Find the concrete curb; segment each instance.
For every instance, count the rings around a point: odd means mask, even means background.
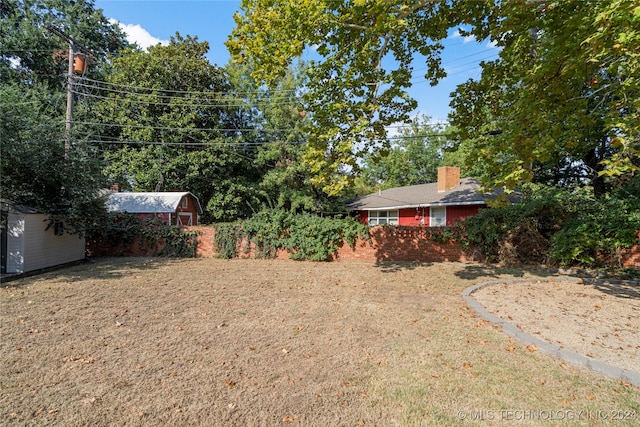
[[[539,339],[529,334],[522,331],[516,326],[499,317],[492,314],[481,305],[477,300],[473,298],[472,294],[482,288],[493,285],[502,284],[510,284],[535,281],[574,281],[579,279],[575,277],[555,277],[551,279],[517,279],[485,282],[468,288],[462,292],[462,296],[470,308],[472,308],[478,315],[496,325],[500,326],[506,334],[515,338],[526,345],[534,345],[544,352],[573,365],[587,368],[611,378],[626,381],[636,386],[640,387],[640,373],[620,368],[598,361],[568,350],[562,349],[558,346]]]

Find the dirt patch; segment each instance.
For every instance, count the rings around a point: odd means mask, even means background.
[[[485,306],[487,310],[516,325],[523,331],[566,349],[623,369],[640,372],[640,285],[631,282],[591,281],[577,280],[573,281],[538,281],[487,286],[474,293],[473,297]]]
[[[499,410],[552,410],[556,411],[623,410],[640,414],[640,393],[637,388],[561,362],[514,342],[469,309],[459,294],[468,286],[488,280],[545,276],[549,272],[500,269],[474,264],[449,263],[427,264],[320,263],[256,260],[218,260],[106,259],[99,262],[18,280],[0,289],[0,387],[0,425],[200,425],[409,426],[474,425],[468,417],[488,416],[480,425],[513,425],[514,418],[503,418]],[[608,421],[574,417],[574,425],[606,425]],[[539,425],[536,420],[524,419],[517,425]]]

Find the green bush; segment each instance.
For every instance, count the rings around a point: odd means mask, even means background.
[[[216,248],[217,255],[219,258],[230,259],[236,257],[237,243],[242,237],[242,230],[240,224],[234,223],[233,224],[226,223],[222,224],[215,225],[215,231],[214,244]]]
[[[368,238],[368,227],[353,219],[327,218],[309,214],[294,214],[286,211],[274,209],[266,209],[241,223],[233,226],[220,225],[216,226],[216,249],[220,256],[226,258],[233,257],[240,241],[244,238],[249,242],[254,244],[256,257],[272,258],[276,256],[279,249],[286,249],[291,253],[290,258],[297,260],[304,260],[323,261],[330,260],[337,251],[340,245],[344,241],[353,246],[358,237]]]
[[[162,220],[158,218],[147,218],[141,225],[139,233],[142,248],[148,248],[154,251],[155,256],[177,257],[192,258],[196,256],[197,246],[197,236],[202,233],[198,231],[188,231],[180,227],[167,224]]]
[[[198,231],[188,231],[176,226],[169,225],[157,218],[151,218],[141,221],[136,215],[123,213],[111,213],[103,217],[88,230],[87,238],[102,240],[117,250],[123,252],[130,247],[137,238],[142,249],[149,249],[153,251],[155,256],[178,257],[196,257]]]
[[[552,264],[595,267],[603,264],[619,266],[621,250],[638,243],[637,233],[640,228],[640,212],[637,196],[624,199],[611,197],[594,198],[592,189],[585,187],[568,188],[562,189],[537,185],[530,185],[524,188],[522,202],[502,207],[481,210],[479,214],[469,218],[454,227],[455,238],[467,247],[477,248],[489,262],[511,263],[515,262],[526,263],[543,261]]]

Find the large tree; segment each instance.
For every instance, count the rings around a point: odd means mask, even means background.
[[[454,123],[460,130],[461,147],[468,152],[468,163],[481,162],[487,166],[486,182],[514,187],[524,181],[535,179],[556,185],[578,182],[591,182],[597,196],[607,192],[603,174],[629,173],[640,166],[637,156],[640,106],[638,55],[640,38],[631,23],[640,23],[640,9],[630,1],[570,0],[556,1],[523,1],[497,2],[486,16],[471,15],[468,21],[470,34],[483,39],[489,37],[502,48],[498,60],[483,64],[482,78],[469,81],[458,88],[452,102]]]
[[[102,11],[94,8],[92,1],[31,0],[0,0],[0,178],[2,198],[36,208],[49,215],[52,221],[63,221],[71,231],[82,233],[103,210],[103,203],[97,195],[102,184],[99,159],[94,149],[75,136],[69,141],[65,126],[67,64],[68,41],[49,31],[47,25],[51,25],[71,37],[90,54],[91,68],[90,75],[96,76],[104,65],[105,55],[127,45],[124,35],[103,16]]]
[[[416,107],[416,102],[409,97],[407,89],[410,85],[412,61],[415,54],[424,55],[429,68],[426,77],[435,81],[444,74],[439,62],[440,40],[445,38],[449,25],[440,21],[449,21],[448,4],[430,1],[407,2],[403,1],[348,2],[324,1],[268,1],[244,0],[241,5],[242,12],[235,16],[237,26],[227,44],[235,60],[249,64],[257,80],[273,85],[282,77],[293,60],[308,49],[313,49],[322,59],[311,62],[305,108],[310,113],[313,124],[305,159],[315,177],[314,183],[333,195],[342,191],[347,183],[346,175],[358,169],[358,160],[371,149],[388,146],[385,127],[399,121],[408,121],[410,112]]]
[[[109,164],[105,171],[110,182],[137,191],[191,191],[199,197],[205,208],[205,220],[230,220],[247,215],[255,209],[258,171],[250,162],[256,147],[246,137],[249,125],[243,99],[234,95],[225,70],[211,64],[205,56],[210,46],[194,37],[175,35],[167,46],[157,45],[149,48],[147,52],[135,49],[125,51],[112,60],[111,71],[104,82],[80,80],[86,98],[98,103],[85,112],[87,119],[82,125],[83,131],[94,136],[96,144],[102,147]]]
[[[408,95],[414,58],[421,57],[429,68],[425,77],[435,83],[444,75],[439,55],[448,30],[458,26],[482,40],[489,37],[503,48],[500,60],[484,64],[483,79],[460,87],[456,96],[454,120],[466,145],[463,149],[485,163],[484,167],[492,181],[512,186],[532,177],[535,165],[548,165],[561,160],[579,161],[595,173],[622,173],[638,170],[638,58],[639,36],[636,30],[640,12],[633,0],[503,1],[452,0],[448,1],[308,1],[243,0],[240,13],[235,16],[237,26],[227,44],[235,60],[250,64],[256,77],[267,84],[276,82],[293,59],[312,48],[321,58],[312,63],[307,100],[314,124],[306,159],[326,191],[337,192],[345,185],[345,173],[358,169],[358,158],[371,150],[388,144],[385,127],[395,122],[407,120],[416,103]]]
[[[51,222],[60,222],[72,233],[83,234],[104,211],[104,201],[99,198],[98,191],[101,187],[101,163],[84,143],[75,143],[65,150],[64,139],[64,123],[56,116],[54,106],[61,99],[51,95],[43,85],[28,86],[11,83],[0,86],[0,197],[15,203],[30,206],[48,215]]]
[[[309,117],[303,108],[302,96],[304,87],[306,64],[302,63],[290,68],[284,77],[280,79],[275,87],[269,88],[259,84],[250,75],[248,68],[231,63],[226,67],[232,87],[231,93],[244,101],[247,122],[254,131],[244,134],[245,139],[256,146],[252,164],[260,170],[261,175],[258,182],[259,196],[262,205],[267,208],[283,209],[292,212],[320,212],[335,211],[344,204],[336,198],[328,196],[311,184],[311,175],[308,164],[302,161],[308,140],[306,129]]]
[[[412,124],[396,127],[396,136],[390,137],[392,144],[388,150],[373,152],[365,156],[361,169],[359,185],[368,184],[360,190],[370,192],[378,188],[386,188],[435,182],[437,178],[437,169],[448,161],[448,165],[458,166],[458,159],[452,159],[446,151],[452,144],[450,138],[453,134],[450,128],[443,124],[433,124],[428,116],[419,115],[413,119]]]

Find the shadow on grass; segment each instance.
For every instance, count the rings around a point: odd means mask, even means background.
[[[76,282],[86,280],[113,280],[128,276],[135,273],[154,269],[175,263],[179,263],[181,259],[175,258],[145,257],[111,257],[107,258],[100,258],[88,259],[80,263],[75,263],[69,266],[55,267],[31,272],[13,277],[9,280],[3,282],[1,286],[9,288],[17,288],[29,285],[36,281],[54,277],[65,280],[69,282]]]
[[[381,272],[386,273],[394,273],[396,272],[413,270],[420,267],[428,267],[433,265],[433,262],[402,261],[377,261],[375,265]]]
[[[508,275],[515,277],[535,276],[540,277],[545,277],[557,275],[557,270],[549,269],[544,267],[532,266],[506,267],[501,267],[496,265],[486,264],[469,264],[459,271],[455,272],[455,275],[460,278],[468,280],[474,280],[483,277],[487,277],[500,278],[501,276]]]

